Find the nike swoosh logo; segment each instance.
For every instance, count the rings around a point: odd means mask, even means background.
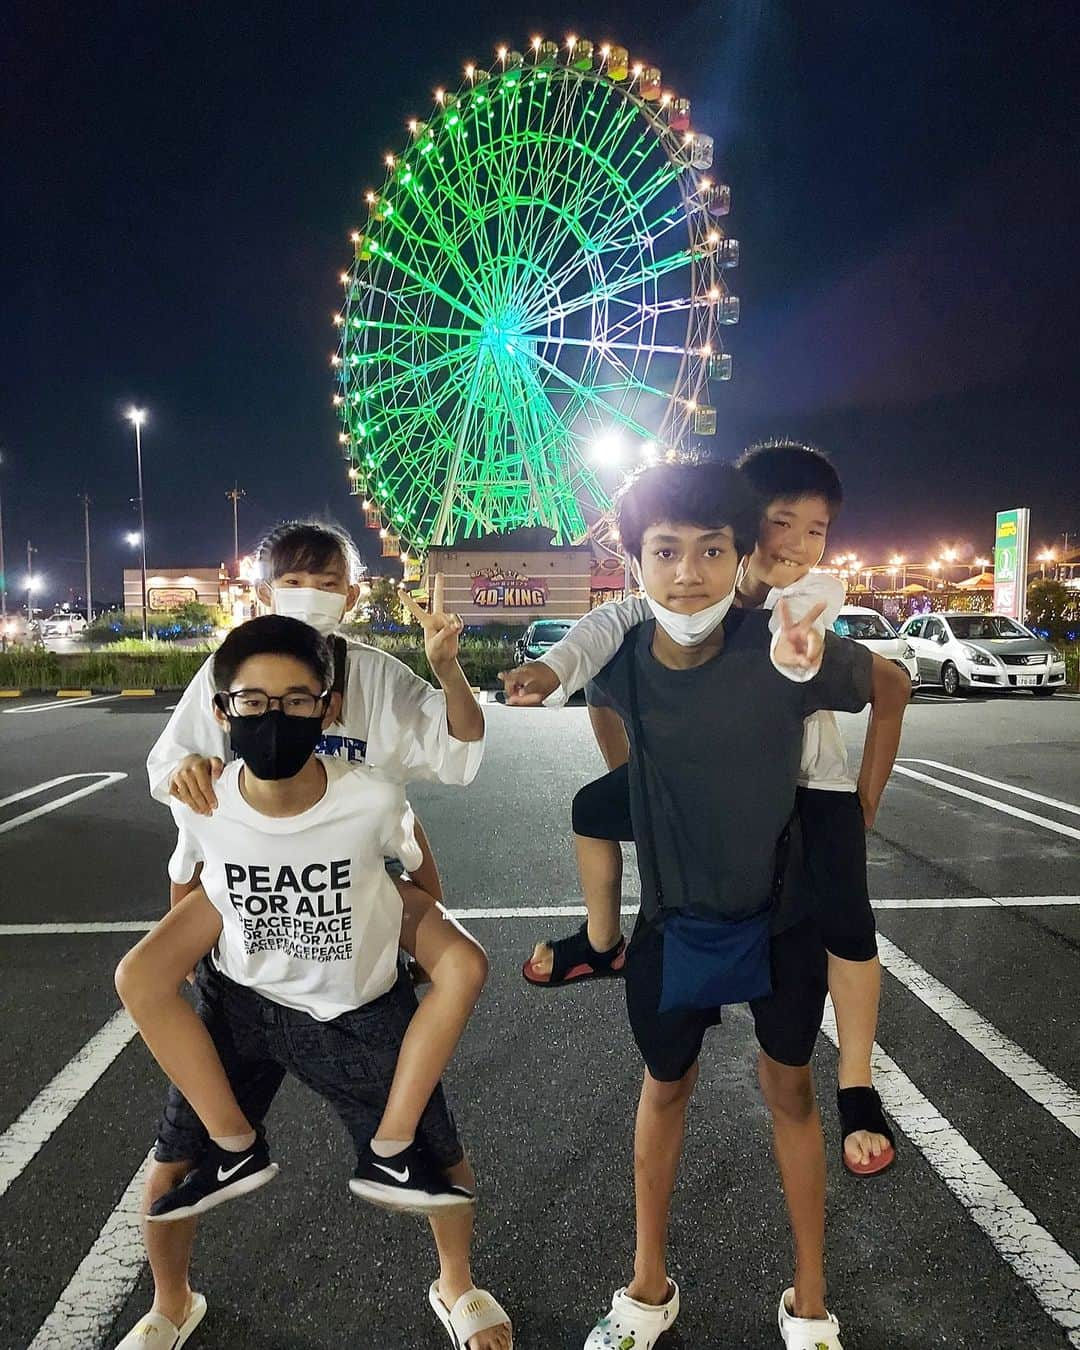
[[[224,1182],[241,1169],[246,1163],[250,1161],[253,1155],[249,1155],[232,1167],[227,1170],[220,1166],[217,1173],[217,1181]]]
[[[408,1182],[410,1176],[408,1166],[401,1173],[390,1167],[380,1163],[374,1165],[400,1183],[404,1184]]]

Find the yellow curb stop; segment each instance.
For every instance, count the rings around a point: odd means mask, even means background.
[[[154,697],[157,691],[154,689],[135,688],[137,689],[122,689],[120,693],[122,697]]]
[[[92,690],[88,689],[60,689],[56,691],[56,697],[61,698],[84,698],[92,696]]]
[[[21,697],[23,691],[12,689],[0,689],[0,698],[16,698]]]

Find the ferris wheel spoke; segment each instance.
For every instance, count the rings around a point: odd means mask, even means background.
[[[444,230],[433,217],[428,222],[440,237],[434,240],[419,234],[406,223],[402,212],[396,211],[388,220],[388,225],[422,253],[420,260],[424,272],[446,258],[451,258],[455,263],[459,277],[467,283],[466,287],[473,301],[485,299],[481,281],[465,261],[453,237]]]
[[[622,279],[607,286],[602,286],[549,311],[537,320],[546,319],[549,323],[563,320],[585,309],[591,308],[599,301],[611,300],[643,284],[657,280],[668,273],[684,267],[689,259],[688,249],[657,260],[637,274]]]
[[[380,246],[380,254],[394,267],[420,287],[440,299],[457,312],[462,314],[480,326],[483,322],[481,315],[469,305],[449,293],[431,278],[416,270],[409,261]]]
[[[421,154],[410,160],[410,165],[419,160],[414,170],[419,176],[425,170],[429,172],[442,202],[451,204],[456,212],[450,233],[455,240],[466,234],[480,260],[485,256],[486,248],[481,219],[482,213],[478,202],[470,202],[459,190],[458,184],[463,178],[466,183],[471,182],[469,175],[458,172],[456,182],[447,171],[441,149],[442,143],[452,149],[448,142],[438,142],[430,132],[425,134],[424,145],[430,144],[433,150],[425,156]],[[490,303],[490,299],[478,277],[477,284],[480,297]],[[460,243],[454,249],[460,258]],[[424,189],[421,181],[419,190]]]
[[[546,371],[562,384],[576,393],[582,399],[582,406],[591,408],[613,418],[626,428],[646,439],[650,439],[651,433],[629,414],[602,398],[604,387],[591,387],[578,380],[537,354],[532,358],[535,363]],[[612,392],[623,389],[622,384],[609,387]]]
[[[411,380],[415,382],[421,377],[451,366],[460,361],[467,360],[474,352],[474,348],[462,346],[442,353],[423,362],[411,362],[402,357],[389,358],[395,363],[402,366],[401,372],[393,376],[382,379],[373,385],[362,387],[362,396],[367,399],[381,397],[395,389],[405,382]],[[387,359],[384,353],[383,360]]]
[[[447,468],[447,476],[441,505],[433,526],[432,543],[438,545],[444,541],[452,510],[457,494],[457,488],[462,459],[465,449],[478,391],[487,359],[487,353],[482,350],[473,370],[468,392],[461,414],[453,450]]]

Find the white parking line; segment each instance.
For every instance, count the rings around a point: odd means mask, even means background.
[[[5,833],[42,816],[55,811],[72,802],[108,787],[127,778],[126,772],[105,772],[64,775],[23,790],[0,800],[0,808],[43,792],[66,783],[84,779],[95,779],[99,780],[22,814],[0,823],[0,833]]]
[[[914,758],[903,758],[896,762],[902,764],[919,764],[946,772],[1015,795],[1076,815],[1080,817],[1080,806],[1022,788],[941,762]]]
[[[142,1163],[131,1179],[118,1204],[30,1344],[28,1350],[92,1350],[98,1346],[134,1287],[145,1260],[140,1228],[142,1186],[152,1153]]]
[[[953,784],[944,783],[934,777],[905,767],[899,763],[894,766],[893,772],[931,786],[943,792],[961,797],[1067,837],[1080,840],[1080,829],[1043,817]]]
[[[1080,1350],[1080,1266],[981,1156],[877,1044],[873,1056],[874,1080],[888,1112],[987,1237],[997,1252],[1028,1287],[1047,1314],[1066,1332],[1068,1345]],[[832,1005],[828,1005],[822,1029],[834,1045],[838,1042]]]
[[[8,709],[4,710],[5,715],[16,715],[30,713],[53,711],[63,708],[68,708],[117,699],[121,695],[113,694],[74,699],[56,699],[51,702]]]
[[[133,1038],[136,1030],[128,1014],[121,1009],[108,1021],[34,1099],[0,1137],[0,1197],[5,1192]]]
[[[1055,895],[1051,896],[974,897],[941,897],[885,899],[872,902],[877,910],[1061,907],[1080,906],[1080,896]],[[144,932],[153,927],[156,920],[55,923],[0,924],[0,936],[26,936]],[[450,909],[451,916],[460,920],[490,920],[585,917],[586,911],[583,905],[564,905],[535,907]],[[638,904],[626,904],[621,911],[623,916],[634,916],[638,911]]]
[[[956,994],[879,933],[877,941],[882,966],[993,1066],[1075,1136],[1080,1139],[1080,1094],[1027,1053]]]

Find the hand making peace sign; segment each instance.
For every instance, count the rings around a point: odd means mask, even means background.
[[[781,624],[774,653],[775,659],[779,664],[801,670],[814,670],[820,663],[824,642],[823,636],[813,626],[827,608],[824,602],[815,606],[798,622],[792,620],[787,600],[781,599],[775,608]]]
[[[460,635],[464,626],[460,616],[443,612],[438,607],[441,597],[437,588],[429,592],[432,608],[430,612],[422,610],[403,585],[399,585],[399,594],[401,601],[412,617],[423,628],[425,653],[429,664],[436,676],[452,667],[458,660]]]

